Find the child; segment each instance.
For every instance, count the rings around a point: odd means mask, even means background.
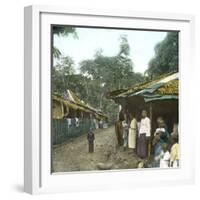
[[[168,168],[169,166],[170,154],[168,150],[168,146],[165,142],[163,145],[162,143],[162,148],[160,158],[160,168]]]
[[[164,142],[166,142],[164,143],[168,142],[169,136],[169,134],[167,130],[166,125],[163,119],[161,119],[157,120],[158,123],[158,127],[155,132],[154,135],[155,136],[158,134],[160,134],[160,139]]]
[[[94,142],[95,138],[94,134],[92,130],[92,128],[91,128],[87,136],[88,143],[89,147],[89,153],[93,153],[94,151]]]
[[[160,134],[158,134],[154,137],[153,142],[154,143],[152,143],[154,147],[154,158],[153,167],[160,167],[160,158],[162,157],[160,157],[162,149],[162,143],[160,138]]]

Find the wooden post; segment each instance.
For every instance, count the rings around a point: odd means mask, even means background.
[[[151,130],[150,134],[151,132],[148,146],[148,157],[150,157],[152,145],[152,127],[153,117],[152,102],[150,102],[149,107],[150,120],[151,126]]]

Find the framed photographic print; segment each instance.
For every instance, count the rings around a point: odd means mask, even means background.
[[[87,9],[74,9],[44,6],[31,6],[25,8],[25,145],[25,180],[25,191],[29,193],[41,193],[79,191],[102,189],[115,189],[123,187],[129,188],[153,185],[166,185],[192,183],[194,179],[194,147],[194,131],[191,131],[190,122],[192,111],[190,98],[191,90],[191,81],[193,77],[194,17],[189,15],[156,13],[144,13],[129,11],[91,10]]]

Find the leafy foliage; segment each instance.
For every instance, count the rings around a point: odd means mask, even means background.
[[[52,27],[53,37],[56,35],[60,37],[62,37],[60,36],[66,37],[70,34],[71,34],[75,37],[73,38],[76,38],[77,40],[78,36],[74,27],[70,26],[59,25],[55,25]],[[53,46],[53,57],[57,59],[59,59],[62,55],[61,51],[57,48],[58,47]]]
[[[54,47],[53,48],[53,54],[54,58],[59,59],[61,56],[62,55],[60,50],[58,48]]]
[[[53,92],[56,93],[63,95],[64,95],[66,91],[69,86],[69,81],[68,76],[72,75],[75,71],[74,70],[74,63],[72,59],[70,57],[66,56],[67,57],[62,57],[57,64],[53,67],[52,72],[52,82]]]
[[[155,48],[155,54],[154,58],[150,60],[148,68],[148,70],[146,71],[149,76],[152,77],[156,76],[173,71],[178,71],[178,32],[169,32],[164,40],[156,45]]]
[[[70,34],[74,34],[72,35],[76,38],[78,37],[76,32],[75,28],[71,26],[61,25],[54,25],[52,29],[53,33],[53,35],[55,34],[59,36],[64,36],[66,37]]]
[[[103,55],[103,50],[98,50],[95,54],[94,59],[85,60],[80,63],[80,70],[86,77],[91,79],[92,86],[91,84],[88,96],[90,97],[88,100],[90,103],[92,97],[96,99],[92,103],[101,109],[105,112],[110,114],[111,121],[115,121],[118,111],[116,104],[112,101],[107,99],[106,95],[108,91],[114,90],[127,87],[139,82],[143,81],[143,76],[139,73],[135,73],[133,70],[133,63],[130,57],[130,49],[127,38],[124,35],[120,37],[120,46],[118,54],[114,56],[109,57]]]

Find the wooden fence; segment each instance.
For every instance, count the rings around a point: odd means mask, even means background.
[[[52,122],[52,139],[53,145],[58,144],[60,144],[72,138],[74,138],[80,136],[89,132],[90,128],[94,126],[92,120],[88,119],[82,119],[78,121],[78,124],[75,119],[71,119],[71,123],[68,119],[53,119]]]

